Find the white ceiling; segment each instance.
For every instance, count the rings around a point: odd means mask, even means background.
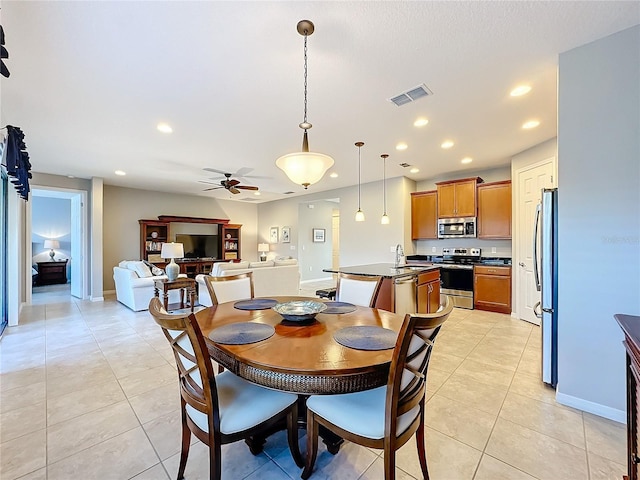
[[[640,23],[640,2],[603,1],[425,2],[238,2],[2,1],[0,13],[10,59],[4,60],[12,75],[1,83],[1,123],[23,127],[34,171],[87,178],[103,177],[106,184],[264,202],[282,197],[283,191],[306,193],[275,166],[275,158],[300,149],[302,130],[303,38],[295,31],[298,20],[312,19],[317,30],[309,39],[309,120],[315,127],[309,131],[311,149],[334,156],[337,179],[326,177],[308,191],[321,191],[357,184],[357,141],[364,141],[362,183],[382,179],[382,153],[389,153],[387,177],[404,176],[417,180],[508,164],[511,156],[556,135],[557,54]],[[220,176],[203,171],[204,166],[234,173],[241,168],[253,169],[251,174],[270,178],[245,178],[247,183],[261,187],[262,197],[248,192],[233,196],[224,190],[201,192],[207,186],[197,182]],[[423,83],[433,91],[432,96],[398,108],[388,98]],[[534,88],[524,97],[510,98],[509,91],[522,82]],[[532,118],[540,120],[540,127],[525,132],[520,125]],[[175,132],[169,135],[156,131],[157,122],[168,122]],[[422,115],[430,120],[424,128],[413,127],[413,121]],[[404,161],[421,169],[417,175],[398,165]],[[447,152],[439,147],[446,138],[457,143]],[[400,140],[409,144],[404,152],[394,150]],[[459,161],[469,155],[474,162],[466,167]],[[128,172],[124,178],[114,175],[116,168]]]

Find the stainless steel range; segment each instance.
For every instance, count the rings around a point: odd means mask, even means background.
[[[432,257],[431,261],[440,265],[441,289],[441,293],[450,296],[455,306],[468,309],[473,309],[473,288],[474,284],[473,265],[481,261],[481,250],[478,248],[443,248],[443,253],[442,257]]]

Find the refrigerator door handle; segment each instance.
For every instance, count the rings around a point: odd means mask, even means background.
[[[537,302],[534,306],[533,308],[533,312],[537,318],[542,318],[542,311],[538,311],[537,309],[541,306],[541,302]]]
[[[538,265],[538,230],[541,211],[541,204],[538,204],[536,208],[534,227],[533,238],[533,262],[534,278],[537,291],[541,291],[541,286]]]

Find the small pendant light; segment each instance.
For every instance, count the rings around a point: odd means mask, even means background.
[[[361,148],[364,144],[364,142],[356,142],[355,145],[358,149],[358,209],[355,216],[355,222],[361,222],[365,220],[365,216],[361,209],[361,203],[360,205],[361,195]]]
[[[390,223],[389,217],[386,211],[386,160],[389,155],[387,154],[382,154],[381,157],[383,160],[383,214],[381,218],[381,224],[386,225]]]

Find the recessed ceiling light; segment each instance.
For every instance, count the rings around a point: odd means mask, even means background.
[[[414,173],[414,174],[419,172],[420,171],[419,168],[414,167],[410,169],[410,173]]]
[[[429,122],[430,121],[426,118],[422,117],[415,120],[414,125],[416,127],[422,127],[428,124]]]
[[[157,128],[160,132],[165,133],[172,133],[173,131],[172,127],[166,123],[159,123],[157,126]]]
[[[454,142],[450,140],[446,140],[441,144],[441,148],[446,149],[448,149],[454,146]]]
[[[332,178],[337,178],[338,176],[339,175],[335,172],[332,172],[329,176]]]
[[[256,196],[260,196],[261,194],[261,192],[259,191],[254,191],[254,195]]]
[[[531,86],[527,85],[520,85],[512,90],[510,93],[510,96],[515,97],[524,95],[530,92],[531,88]]]
[[[522,125],[523,130],[524,129],[531,129],[536,127],[539,126],[540,122],[537,120],[531,120],[526,122]]]
[[[403,151],[401,150],[406,150],[408,147],[409,146],[405,143],[403,142],[396,144],[396,150]]]
[[[470,157],[466,157],[461,160],[462,165],[463,164],[468,164],[472,162],[474,160]]]
[[[71,179],[76,177],[73,175],[66,175],[68,176],[66,177]]]
[[[114,173],[117,175],[121,176],[125,176],[126,174],[127,173],[121,170],[116,170]]]

